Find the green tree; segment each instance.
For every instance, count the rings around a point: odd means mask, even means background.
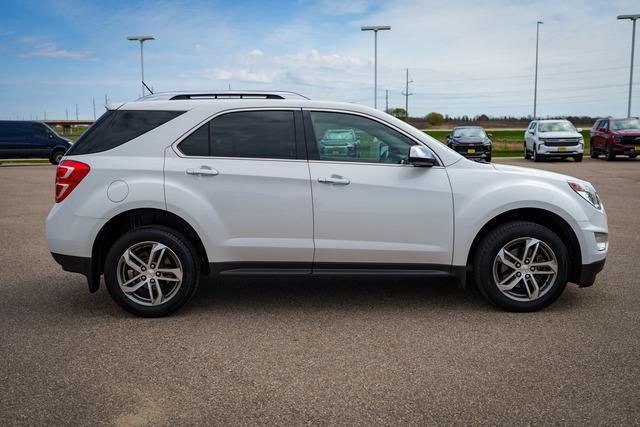
[[[442,114],[435,112],[431,112],[425,116],[425,120],[430,124],[434,126],[436,126],[441,125],[444,121],[444,117]]]
[[[403,108],[392,108],[387,112],[397,118],[405,118],[407,117],[407,113],[405,109]]]

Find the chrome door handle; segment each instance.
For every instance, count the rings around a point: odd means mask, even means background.
[[[318,182],[321,183],[325,184],[342,185],[346,185],[350,184],[350,180],[340,176],[332,175],[332,176],[328,178],[323,178],[325,177],[318,178]]]
[[[220,173],[218,171],[212,168],[204,166],[200,167],[196,169],[192,168],[186,169],[186,173],[190,175],[203,176],[216,176]]]

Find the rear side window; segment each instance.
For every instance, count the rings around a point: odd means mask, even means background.
[[[296,149],[294,111],[245,111],[225,114],[215,118],[198,129],[179,144],[180,151],[186,155],[193,156],[231,157],[281,159],[296,159]]]
[[[110,110],[101,116],[72,146],[66,154],[71,155],[91,154],[108,150],[121,145],[145,133],[150,131],[184,113],[184,111],[160,111],[138,110]]]

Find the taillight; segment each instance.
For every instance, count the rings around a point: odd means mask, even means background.
[[[58,203],[64,200],[75,188],[85,176],[89,173],[90,169],[89,165],[79,162],[71,160],[65,160],[58,165],[56,173],[55,192],[55,202]]]

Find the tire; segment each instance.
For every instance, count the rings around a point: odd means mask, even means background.
[[[583,154],[580,154],[573,157],[573,158],[575,162],[582,162],[583,158]]]
[[[524,144],[524,159],[527,160],[531,158],[531,156],[526,146],[526,141]]]
[[[60,162],[65,153],[65,151],[61,150],[57,150],[53,152],[49,160],[53,165],[58,165]]]
[[[606,145],[605,154],[605,159],[608,161],[614,161],[616,158],[616,154],[613,152],[611,150],[610,144],[608,144]]]
[[[537,149],[537,148],[534,143],[533,154],[533,158],[534,162],[540,162],[544,160],[542,156],[538,154]]]
[[[187,239],[171,229],[159,226],[146,226],[125,233],[112,245],[107,254],[104,267],[106,286],[113,300],[128,312],[143,317],[159,317],[171,314],[184,305],[196,291],[199,281],[200,266],[196,260],[196,251]],[[121,284],[131,283],[129,292],[124,291]],[[162,262],[162,271],[156,271],[160,265],[153,264],[153,260]],[[149,259],[152,252],[155,259]],[[129,252],[128,259],[124,256]]]
[[[485,157],[485,161],[487,162],[491,162],[492,158],[492,156],[490,153],[489,155]]]
[[[493,304],[508,311],[525,312],[540,310],[552,304],[563,292],[567,284],[568,262],[568,251],[561,238],[549,229],[539,224],[526,221],[513,221],[499,226],[489,232],[481,242],[475,253],[473,268],[476,283],[481,293]],[[539,241],[534,260],[522,256],[527,243]],[[520,267],[516,269],[511,269],[501,262],[500,252],[505,249],[516,257],[511,259],[508,255],[503,255],[504,259]],[[544,265],[536,266],[547,259],[554,259],[555,274],[549,274],[554,268]],[[500,280],[513,287],[503,291],[497,286]],[[534,252],[532,246],[526,251],[529,256]],[[536,294],[533,282],[537,283],[538,289]],[[531,273],[531,268],[537,269],[538,273]],[[519,244],[522,249],[519,253],[516,249]],[[509,279],[509,273],[513,273],[513,279]],[[527,261],[531,264],[528,268]],[[515,264],[517,258],[519,263]]]
[[[630,153],[629,158],[634,159],[637,157],[637,154],[631,154]]]
[[[598,152],[594,146],[593,140],[590,140],[590,156],[592,159],[596,159],[599,157],[599,153]]]

